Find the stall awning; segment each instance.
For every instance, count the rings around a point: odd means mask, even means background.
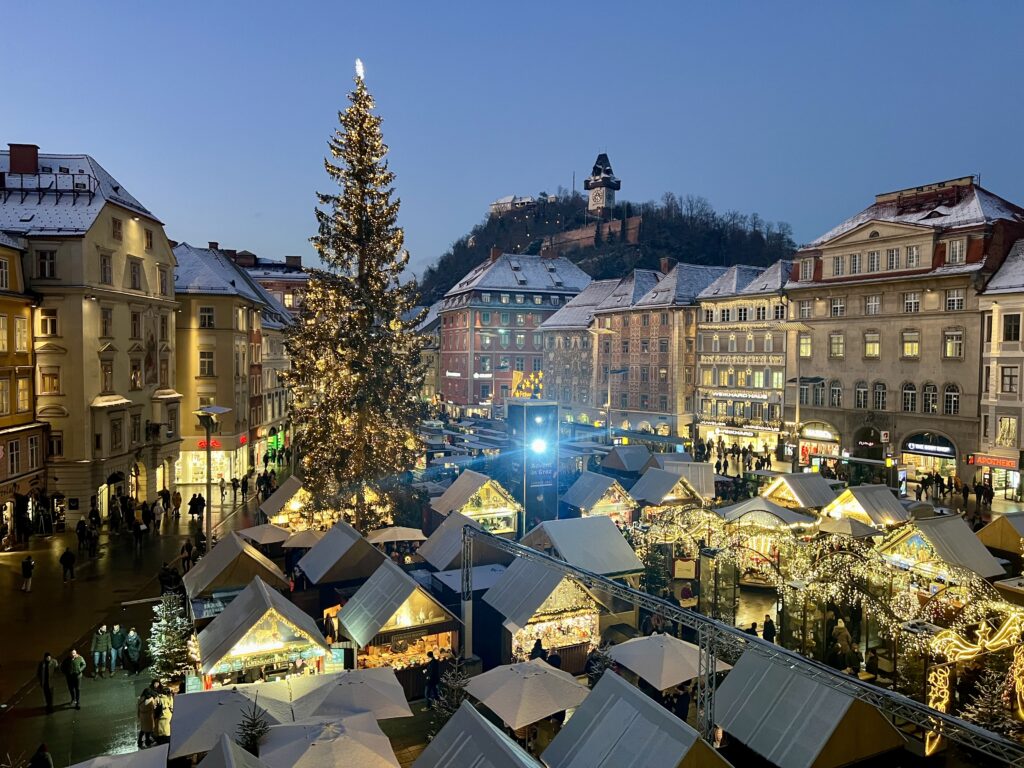
[[[793,503],[797,506],[805,508],[823,508],[835,500],[836,494],[826,479],[816,472],[789,473],[778,476],[762,491],[762,495],[770,499],[777,498],[782,501]]]
[[[409,625],[406,629],[454,620],[454,616],[442,606],[399,567],[386,559],[343,607],[338,615],[338,620],[346,635],[361,647],[365,647],[398,612],[409,599],[417,594],[428,602],[434,614],[423,619],[419,617],[409,617],[420,624]]]
[[[611,477],[588,471],[584,471],[563,496],[561,501],[568,506],[578,509],[589,509],[602,499],[609,490],[617,481]]]
[[[699,500],[699,496],[686,479],[680,475],[669,471],[656,468],[651,468],[646,471],[629,490],[630,496],[639,503],[657,506],[661,505],[675,493],[676,498],[672,502],[682,503]]]
[[[643,572],[644,566],[611,518],[599,516],[547,521],[541,523],[524,536],[520,543],[541,551],[553,550],[556,556],[574,566],[605,576],[622,576]]]
[[[151,748],[123,754],[105,755],[74,764],[69,768],[166,768],[168,751],[168,745],[164,744]],[[257,765],[249,765],[239,768],[267,768],[261,764]],[[257,762],[256,758],[251,758]]]
[[[471,470],[464,470],[459,476],[445,491],[440,497],[431,501],[432,508],[441,515],[445,515],[462,510],[474,495],[490,484],[494,492],[507,499],[510,505],[516,504],[511,496],[498,482],[487,476]]]
[[[716,496],[715,489],[715,477],[712,465],[706,463],[670,459],[664,462],[664,469],[685,479],[690,487],[700,496],[706,499],[712,499]],[[679,454],[665,454],[671,457]]]
[[[315,584],[323,584],[355,580],[368,578],[386,558],[382,552],[371,544],[346,522],[340,521],[330,528],[325,534],[300,560],[298,564],[303,573]]]
[[[257,577],[198,635],[201,662],[204,673],[210,673],[246,636],[269,613],[275,613],[275,618],[285,622],[311,644],[329,650],[328,645],[311,617],[275,590],[271,589],[261,578]]]
[[[480,530],[480,525],[471,519],[457,512],[451,512],[419,548],[417,552],[429,565],[440,571],[461,567],[462,561],[463,529],[466,524]],[[511,562],[512,556],[491,546],[482,538],[476,538],[473,543],[473,565],[504,564]]]
[[[483,599],[505,617],[504,626],[512,632],[522,629],[561,583],[563,578],[560,573],[539,562],[516,559],[508,568],[498,582],[484,594]]]
[[[219,737],[216,744],[199,763],[197,768],[267,768],[266,764],[240,746],[226,733],[222,733]],[[149,750],[144,750],[133,754],[143,754]]]
[[[898,500],[887,485],[863,485],[848,488],[842,491],[838,497],[821,510],[823,515],[834,517],[844,515],[859,517],[877,526],[888,527],[909,521],[912,517],[910,513]]]
[[[715,719],[728,734],[774,764],[791,768],[826,768],[852,764],[903,746],[903,739],[876,709],[804,676],[793,673],[788,664],[768,660],[748,650],[739,659],[715,694]]]
[[[678,766],[691,765],[706,768],[726,767],[730,764],[722,758],[689,726],[660,704],[615,673],[608,670],[543,753],[544,764],[550,768],[620,768],[624,766]]]
[[[971,571],[984,578],[990,578],[1005,575],[1005,570],[993,556],[961,517],[954,515],[944,515],[931,518],[919,519],[914,526],[933,548],[936,554],[942,561]]]
[[[1022,539],[1024,539],[1024,512],[1013,512],[1000,515],[978,532],[976,537],[987,547],[1008,553],[1022,554]]]
[[[303,486],[302,481],[293,475],[284,480],[277,490],[260,505],[259,510],[266,515],[268,519],[280,513],[285,506]]]
[[[602,469],[628,473],[641,473],[652,455],[646,446],[638,445],[629,446],[616,446],[603,459],[601,465]]]
[[[174,724],[171,730],[169,756],[171,760],[213,750],[222,734],[235,734],[245,714],[256,700],[268,724],[274,724],[293,721],[293,716],[290,704],[260,696],[262,683],[181,694],[175,697],[173,718]]]
[[[278,566],[232,531],[213,547],[211,551],[183,576],[183,583],[188,597],[192,599],[217,589],[247,586],[256,576],[275,586],[283,588],[288,587],[288,580]]]
[[[542,768],[540,764],[500,729],[485,718],[468,701],[464,701],[456,712],[427,746],[413,764],[413,768],[464,768],[471,766],[478,768]]]
[[[762,497],[753,497],[736,504],[714,509],[714,513],[727,522],[736,522],[748,515],[753,514],[769,515],[786,525],[812,525],[815,521],[814,517],[776,504]]]

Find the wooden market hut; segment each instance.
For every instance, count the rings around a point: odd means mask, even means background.
[[[609,669],[601,677],[597,684],[543,753],[543,763],[549,768],[619,768],[623,766],[672,766],[676,768],[727,768],[730,764],[723,758],[692,728],[655,700]]]
[[[290,512],[298,513],[302,507],[293,510],[289,508],[289,503],[304,494],[303,484],[300,479],[293,475],[285,479],[277,489],[259,505],[258,511],[266,521],[274,522],[281,525],[288,525]]]
[[[458,512],[451,512],[419,548],[416,553],[438,572],[462,567],[463,528],[467,525],[482,531],[481,525],[474,520]],[[495,564],[506,564],[512,561],[512,555],[488,545],[484,538],[476,538],[473,543],[473,562],[475,566]]]
[[[572,674],[581,674],[591,647],[600,643],[601,631],[601,605],[589,591],[544,563],[520,558],[512,562],[493,587],[485,593],[480,607],[485,615],[474,626],[487,626],[489,631],[475,633],[474,651],[483,661],[485,670],[503,664],[527,660],[536,639],[540,639],[546,649],[558,648],[562,661],[562,669]]]
[[[560,517],[572,517],[603,516],[608,517],[618,524],[627,525],[631,523],[637,504],[622,485],[613,477],[588,471],[584,471],[563,496],[560,503]]]
[[[542,768],[541,764],[500,728],[488,720],[468,701],[463,701],[455,713],[429,743],[413,764],[411,768],[464,768],[471,766],[482,768]]]
[[[880,529],[888,529],[912,520],[912,514],[896,497],[888,486],[876,484],[848,487],[820,511],[823,516],[837,519],[847,517]]]
[[[728,735],[771,763],[788,768],[837,768],[868,760],[903,747],[904,739],[878,710],[817,681],[793,672],[788,664],[763,657],[752,651],[745,651],[715,693],[715,719]]]
[[[601,471],[619,477],[626,477],[635,478],[640,476],[644,471],[651,456],[649,449],[642,445],[618,445],[611,449],[604,457],[601,462]]]
[[[806,473],[788,473],[777,476],[766,486],[760,495],[765,498],[782,506],[818,512],[836,499],[836,494],[829,482],[817,472],[808,472]]]
[[[373,574],[386,557],[379,549],[371,544],[348,523],[341,521],[332,526],[325,534],[299,561],[299,567],[313,585],[341,584],[364,581]]]
[[[1014,559],[1019,564],[1024,553],[1024,512],[1011,512],[994,517],[992,521],[977,532],[977,538],[989,549]]]
[[[337,617],[342,632],[358,646],[356,665],[360,668],[392,667],[409,700],[420,698],[424,695],[424,668],[428,661],[427,652],[458,648],[459,620],[398,566],[386,559],[342,608]]]
[[[974,573],[986,579],[1004,576],[1005,570],[959,515],[944,515],[916,520],[896,530],[877,545],[878,550],[887,561],[900,568],[911,570],[932,581],[939,580],[944,583],[956,582],[950,575],[948,566],[952,565]]]
[[[507,490],[502,487],[496,480],[472,470],[464,470],[441,496],[431,501],[431,507],[434,513],[433,527],[440,525],[444,518],[454,512],[458,512],[475,521],[486,531],[499,535],[514,537],[518,530],[518,519],[521,507]]]
[[[319,660],[330,648],[312,618],[257,576],[198,636],[201,665],[204,675],[228,676],[232,682],[252,682],[251,678],[261,670],[268,678],[275,673],[288,674],[293,660],[301,658],[312,667],[319,667]]]
[[[232,530],[223,538],[183,576],[183,583],[194,620],[201,625],[221,612],[254,578],[258,577],[276,588],[288,588],[288,579],[278,566]]]
[[[523,537],[520,543],[551,555],[581,569],[612,578],[627,578],[644,572],[644,565],[613,521],[606,517],[586,517],[542,522]]]
[[[630,489],[629,494],[641,507],[641,518],[647,518],[668,507],[703,504],[703,499],[686,477],[666,470],[653,468],[647,470]]]

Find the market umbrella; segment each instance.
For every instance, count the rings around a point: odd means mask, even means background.
[[[153,748],[115,755],[104,755],[82,762],[75,764],[70,768],[166,768],[168,748],[166,744]]]
[[[554,714],[579,705],[587,696],[589,689],[575,680],[572,675],[554,667],[539,658],[531,661],[501,666],[473,678],[466,684],[466,691],[499,716],[506,725],[513,729],[518,729]]]
[[[649,636],[630,639],[609,649],[608,654],[613,660],[632,671],[652,685],[656,690],[663,691],[698,676],[699,648],[695,645],[665,634],[656,633]],[[731,669],[731,665],[721,661],[716,661],[716,672]]]
[[[424,541],[427,537],[423,534],[421,530],[409,527],[392,526],[383,528],[370,532],[366,537],[369,542],[376,545],[378,544],[411,541]]]
[[[290,535],[288,539],[284,541],[283,548],[292,548],[311,549],[325,534],[326,532],[312,529],[308,529]]]
[[[844,517],[837,519],[826,517],[820,521],[819,530],[826,533],[845,536],[855,538],[863,538],[880,535],[879,531],[860,521],[849,517]]]
[[[254,701],[263,712],[269,724],[292,722],[293,718],[290,705],[262,695],[261,683],[177,695],[172,723],[168,760],[212,750],[220,734],[225,733],[234,734],[246,713],[251,711]]]
[[[273,524],[268,523],[244,529],[238,531],[239,535],[244,537],[257,544],[262,545],[284,542],[292,536],[291,532],[284,528]]]
[[[233,740],[233,736],[225,733],[220,736],[216,744],[198,764],[197,768],[266,768],[266,764],[240,746]],[[159,768],[167,768],[164,764]]]
[[[338,718],[354,712],[369,711],[377,720],[412,716],[412,712],[394,670],[389,667],[346,671],[341,673],[290,678],[293,712],[297,720],[317,718]]]
[[[388,738],[382,731],[371,712],[353,713],[340,719],[318,719],[272,726],[260,746],[260,759],[270,768],[321,768],[325,766],[358,766],[362,768],[400,768]]]

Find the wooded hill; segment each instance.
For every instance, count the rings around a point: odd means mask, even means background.
[[[596,279],[618,277],[635,268],[658,269],[661,257],[669,257],[682,262],[727,266],[735,264],[768,265],[779,259],[791,256],[796,248],[789,225],[782,222],[765,222],[756,213],[748,215],[733,211],[718,214],[706,199],[696,196],[678,197],[668,192],[659,202],[633,203],[624,200],[616,205],[614,218],[642,217],[639,242],[633,245],[612,239],[564,254]],[[595,220],[586,216],[586,197],[560,189],[558,194],[550,197],[542,192],[535,207],[489,216],[456,242],[423,275],[421,281],[422,303],[429,304],[437,300],[470,270],[488,258],[492,246],[511,253],[539,253],[545,237],[581,227]]]

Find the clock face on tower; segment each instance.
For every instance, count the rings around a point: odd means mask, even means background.
[[[591,190],[590,195],[589,207],[592,209],[604,207],[605,203],[605,196],[606,194],[605,189],[599,187]]]

